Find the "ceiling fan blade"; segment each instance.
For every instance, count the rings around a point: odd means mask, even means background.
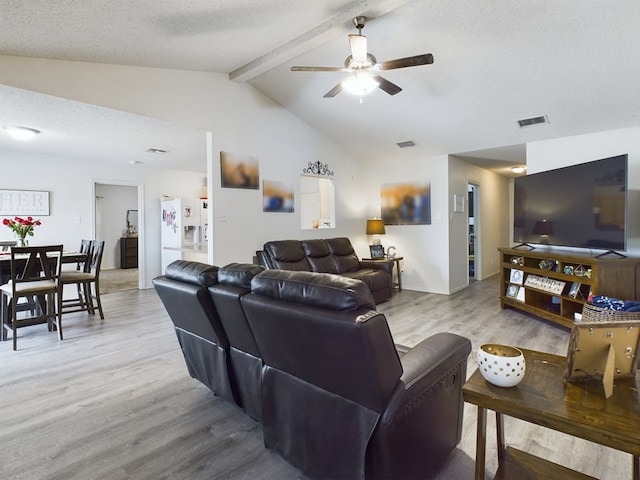
[[[379,84],[378,87],[385,92],[390,95],[394,95],[402,91],[402,88],[378,75],[374,75],[372,78],[376,80]]]
[[[329,91],[322,97],[324,98],[332,98],[342,91],[342,83],[339,83]]]
[[[341,72],[345,70],[344,68],[340,67],[325,67],[303,66],[292,66],[290,71],[316,71],[323,72],[321,71],[328,72]]]
[[[380,63],[379,66],[380,70],[389,70],[393,69],[417,66],[429,64],[434,64],[434,58],[432,54],[423,54],[415,56],[392,60]]]
[[[367,62],[367,37],[363,35],[357,34],[348,34],[351,51],[353,61],[359,64],[363,64]]]

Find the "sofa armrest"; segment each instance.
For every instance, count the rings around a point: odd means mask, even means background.
[[[260,250],[256,251],[256,256],[257,264],[267,269],[269,269],[273,268],[271,264],[265,251],[263,250]]]
[[[403,373],[401,380],[408,389],[416,388],[417,385],[431,385],[439,380],[454,366],[468,357],[471,352],[471,342],[467,338],[451,333],[438,333],[424,340],[412,348],[402,357]]]
[[[390,275],[392,275],[394,261],[378,260],[360,260],[359,263],[361,269],[377,269],[382,270],[386,272]]]
[[[375,478],[414,478],[432,474],[442,463],[459,442],[461,437],[464,400],[462,396],[461,388],[465,381],[467,360],[471,350],[471,342],[466,338],[450,333],[438,333],[424,340],[401,357],[404,372],[390,402],[382,416],[372,438],[367,459],[368,467]]]

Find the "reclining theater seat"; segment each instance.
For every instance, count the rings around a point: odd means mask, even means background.
[[[361,280],[368,286],[376,303],[380,303],[389,299],[392,294],[392,277],[393,263],[380,261],[360,261],[355,252],[349,239],[345,237],[331,239],[295,240],[272,241],[265,244],[263,251],[257,253],[261,262],[266,268],[296,271],[308,271],[322,273],[331,273]]]
[[[250,416],[259,421],[262,419],[262,394],[261,381],[263,362],[253,334],[247,320],[240,301],[241,297],[249,292],[251,279],[257,274],[263,271],[263,267],[257,265],[232,263],[221,268],[218,272],[218,283],[208,288],[229,341],[231,362],[241,405]]]
[[[178,260],[167,266],[165,275],[153,278],[153,284],[173,323],[190,375],[210,388],[213,393],[233,403],[238,403],[233,377],[230,376],[229,343],[210,295],[208,288],[217,283],[218,267],[191,261]]]
[[[283,240],[279,241],[272,241],[264,244],[264,250],[257,253],[262,265],[266,268],[271,269],[275,269],[295,271],[312,271],[311,266],[307,260],[304,250],[300,241],[296,240]]]
[[[425,340],[399,358],[384,315],[376,312],[372,296],[364,283],[358,280],[333,275],[275,270],[267,270],[252,278],[250,294],[242,296],[241,300],[265,364],[263,372],[263,423],[265,444],[312,478],[426,478],[437,470],[461,439],[463,407],[461,387],[465,379],[467,358],[471,350],[470,340],[453,334],[439,333]]]

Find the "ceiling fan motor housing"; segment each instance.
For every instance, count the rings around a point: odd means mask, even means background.
[[[358,16],[353,19],[353,22],[355,26],[358,30],[361,30],[365,26],[367,19],[367,17],[363,16]]]

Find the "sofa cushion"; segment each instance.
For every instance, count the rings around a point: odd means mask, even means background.
[[[218,274],[218,282],[225,285],[249,289],[252,278],[259,273],[264,270],[264,267],[257,265],[249,264],[231,263],[219,269]]]
[[[330,273],[338,273],[338,270],[326,241],[321,239],[317,239],[313,240],[305,240],[301,241],[302,246],[307,257],[309,263],[313,272]]]
[[[305,272],[291,272],[279,270],[266,270],[252,278],[251,289],[253,293],[280,300],[338,311],[346,311],[367,307],[375,309],[375,304],[368,286],[361,281],[341,276],[323,273]]]
[[[204,287],[209,287],[216,284],[219,267],[203,263],[183,260],[176,260],[166,267],[165,276],[170,279]]]
[[[346,272],[356,272],[360,267],[358,258],[349,239],[345,237],[340,238],[326,239],[325,241],[328,247],[333,256],[333,260],[336,267],[336,273],[344,274]]]
[[[264,249],[267,253],[271,261],[273,268],[285,270],[302,271],[312,271],[308,262],[303,248],[300,241],[296,240],[283,240],[281,241],[274,241],[264,244]]]

